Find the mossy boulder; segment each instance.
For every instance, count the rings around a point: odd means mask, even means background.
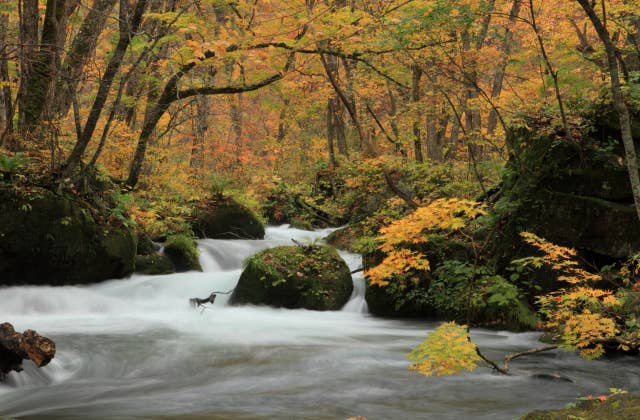
[[[353,285],[349,268],[332,246],[282,246],[265,250],[247,259],[242,274],[231,298],[231,304],[251,304],[290,308],[304,308],[314,310],[338,310],[348,301],[353,290]]]
[[[155,253],[157,254],[145,255],[136,255],[135,260],[135,272],[139,274],[156,275],[161,275],[174,273],[174,265],[169,257],[163,254]]]
[[[596,398],[582,401],[569,408],[554,410],[535,411],[524,416],[520,420],[568,420],[572,419],[591,420],[605,420],[636,419],[640,418],[640,395],[634,394],[620,394],[609,397],[604,401]]]
[[[0,187],[0,283],[5,285],[40,284],[55,285],[93,283],[108,279],[125,277],[133,272],[136,249],[135,235],[124,225],[106,215],[96,214],[94,209],[74,195],[59,195],[43,188],[31,188],[27,191]]]
[[[537,253],[518,235],[524,231],[532,232],[554,243],[577,249],[581,258],[593,265],[599,266],[623,260],[640,250],[640,226],[635,209],[626,167],[624,163],[625,154],[620,139],[619,131],[610,124],[608,113],[601,109],[585,117],[586,122],[573,140],[567,139],[562,132],[555,131],[548,121],[534,120],[528,123],[529,129],[519,129],[509,135],[510,159],[506,166],[501,187],[483,230],[478,236],[485,235],[488,245],[486,249],[497,271],[504,272],[512,260]],[[530,274],[530,281],[546,290],[556,288],[555,276],[545,268]],[[636,114],[634,124],[640,123]]]
[[[194,239],[186,235],[175,235],[169,237],[164,245],[163,252],[172,262],[176,272],[197,271],[203,271],[199,262],[199,254],[197,249],[197,245]]]
[[[194,211],[194,215],[192,223],[192,228],[195,234],[201,238],[226,239],[263,239],[265,232],[264,227],[252,211],[232,198],[219,195],[197,203]]]
[[[137,255],[147,256],[155,254],[160,250],[160,246],[153,242],[151,238],[147,235],[143,233],[137,234],[137,247],[136,251]]]

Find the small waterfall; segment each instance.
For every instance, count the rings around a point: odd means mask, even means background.
[[[354,285],[354,289],[352,295],[350,299],[345,305],[342,310],[349,312],[353,312],[365,314],[369,312],[365,298],[366,282],[363,276],[354,276],[353,279]]]

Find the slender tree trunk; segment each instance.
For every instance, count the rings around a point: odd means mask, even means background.
[[[338,94],[334,93],[331,101],[328,101],[328,107],[331,106],[331,109],[327,108],[327,112],[332,116],[332,126],[337,144],[339,153],[344,156],[348,156],[348,153],[346,143],[346,128],[342,103]],[[325,72],[331,73],[331,77],[339,83],[340,79],[339,70],[339,62],[337,57],[329,55],[326,58],[327,67]]]
[[[283,142],[287,133],[287,124],[286,120],[288,108],[289,108],[290,100],[286,96],[283,100],[283,106],[280,112],[279,117],[278,127],[276,139],[277,143],[280,144]]]
[[[237,154],[241,154],[243,127],[242,129],[243,121],[243,117],[242,106],[243,108],[242,94],[233,95],[230,99],[230,112],[229,114],[231,122],[231,133],[233,137],[233,143],[236,147]]]
[[[71,44],[70,49],[62,65],[57,84],[58,91],[54,103],[54,114],[63,117],[67,115],[72,103],[72,93],[76,91],[78,86],[82,79],[82,74],[85,66],[89,59],[94,55],[97,43],[97,39],[102,32],[108,17],[117,0],[95,0],[89,10]]]
[[[588,0],[577,0],[584,10],[592,23],[604,45],[609,68],[609,73],[611,80],[611,89],[613,100],[613,104],[619,116],[619,120],[623,144],[625,151],[627,168],[629,174],[636,211],[640,221],[640,176],[638,170],[638,163],[634,140],[632,135],[630,114],[625,102],[624,94],[621,88],[621,82],[615,46],[605,25],[593,8],[592,3]]]
[[[20,87],[18,93],[18,106],[19,110],[18,121],[18,126],[21,134],[26,137],[31,137],[28,127],[29,123],[33,120],[29,104],[33,102],[32,93],[33,89],[31,80],[34,78],[34,64],[33,57],[37,55],[39,17],[38,0],[19,0],[20,26],[19,34],[20,48],[19,52],[20,70]],[[40,102],[44,95],[41,91],[39,97]],[[18,149],[23,147],[15,145]]]
[[[462,63],[466,86],[464,107],[466,140],[469,151],[477,158],[483,155],[483,146],[477,142],[481,137],[481,115],[480,110],[477,105],[477,100],[479,96],[477,66],[477,61],[471,49],[471,36],[468,30],[464,30],[461,35],[463,54],[463,58]],[[476,41],[476,45],[481,45],[484,38]],[[471,103],[476,101],[476,105]]]
[[[108,63],[102,78],[94,101],[92,106],[80,139],[76,143],[65,165],[62,175],[63,179],[69,177],[73,171],[80,163],[85,150],[91,140],[99,119],[101,113],[107,100],[110,89],[121,64],[132,37],[137,31],[141,23],[143,14],[146,9],[148,0],[137,0],[130,19],[127,12],[127,0],[120,0],[120,26],[118,42]]]
[[[192,146],[190,164],[191,168],[197,171],[201,171],[204,167],[204,160],[205,138],[208,127],[208,119],[210,100],[208,96],[202,95],[197,96],[196,104],[195,127]]]
[[[559,81],[558,72],[555,70],[547,53],[540,29],[537,23],[536,14],[534,8],[533,0],[529,0],[529,4],[531,21],[531,25],[536,35],[542,57],[546,67],[553,80],[556,99],[558,104],[562,122],[567,138],[571,139],[572,135],[567,120],[563,101],[559,85]]]
[[[1,12],[0,17],[0,83],[2,83],[0,90],[0,147],[4,142],[4,138],[11,133],[13,126],[12,122],[13,116],[13,102],[9,75],[8,58],[8,41],[7,36],[9,32],[9,15]]]
[[[344,91],[333,73],[327,70],[328,66],[326,58],[324,54],[320,54],[320,59],[331,84],[343,105],[347,110],[358,135],[360,142],[364,145],[366,154],[373,157],[375,153],[372,146],[369,142],[358,117],[354,102],[350,101],[345,91]]]
[[[449,139],[449,145],[448,150],[446,154],[446,158],[452,160],[450,159],[455,159],[458,149],[460,142],[459,138],[460,132],[460,123],[458,118],[454,118]]]
[[[387,87],[389,98],[390,107],[389,108],[390,125],[395,141],[395,152],[406,158],[407,153],[398,140],[400,135],[397,119],[398,114],[397,99],[388,81],[387,83]]]
[[[336,164],[334,144],[336,130],[335,123],[334,109],[336,105],[337,101],[333,98],[329,98],[327,106],[326,122],[327,130],[327,144],[328,150],[329,166],[333,168],[337,166]]]
[[[422,134],[420,128],[419,116],[415,116],[413,124],[413,133],[414,155],[416,162],[423,162],[424,160],[422,149]],[[421,97],[420,86],[420,82],[422,75],[422,70],[417,64],[413,64],[411,69],[412,71],[412,78],[411,99],[413,104],[415,105],[419,102]]]
[[[42,134],[38,128],[42,128],[42,121],[52,119],[51,109],[53,102],[54,86],[59,73],[61,52],[66,39],[66,29],[69,16],[75,9],[78,2],[69,0],[47,0],[40,41],[34,55],[25,58],[31,61],[30,68],[23,79],[24,87],[19,98],[20,120],[20,130],[23,135],[36,133],[36,137]],[[25,28],[29,33],[38,27],[28,20],[34,19],[33,13],[38,12],[30,9],[34,6],[30,5],[25,11],[30,10],[26,16]],[[33,33],[27,37],[33,42]]]
[[[513,43],[513,31],[512,29],[518,17],[521,8],[522,0],[513,0],[512,6],[509,15],[509,20],[505,29],[504,38],[502,45],[502,56],[496,68],[494,76],[491,94],[491,98],[498,98],[500,95],[502,90],[504,78]],[[490,135],[494,133],[498,122],[498,114],[496,110],[492,108],[489,114],[487,124],[487,133]]]

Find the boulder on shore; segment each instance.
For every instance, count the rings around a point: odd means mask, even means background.
[[[125,277],[133,272],[136,249],[135,235],[124,224],[101,213],[80,198],[69,194],[58,194],[43,188],[32,188],[27,192],[3,186],[0,190],[0,284],[9,285],[40,284],[53,285],[93,283],[109,279]]]
[[[2,323],[0,326],[0,380],[7,374],[12,371],[22,371],[22,366],[23,360],[31,360],[36,366],[41,367],[47,365],[54,357],[56,350],[55,343],[48,338],[41,336],[32,330],[27,330],[22,334],[15,331],[13,326],[9,323]]]
[[[348,301],[353,290],[353,285],[350,270],[334,248],[327,246],[281,246],[263,251],[249,258],[245,263],[245,268],[231,298],[231,304],[251,304],[290,308],[302,308],[314,310],[338,310]]]
[[[167,257],[173,265],[176,272],[197,271],[203,271],[199,261],[199,254],[197,249],[197,245],[194,239],[186,235],[180,234],[171,236],[168,238],[164,246],[163,255]]]
[[[200,238],[225,239],[263,239],[265,232],[264,227],[251,210],[230,197],[218,195],[211,198],[198,202],[195,208],[192,224],[192,228],[195,234]]]

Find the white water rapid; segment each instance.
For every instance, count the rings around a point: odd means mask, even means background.
[[[384,320],[366,314],[363,278],[356,276],[354,294],[342,311],[322,312],[248,306],[226,307],[227,295],[219,295],[214,306],[198,311],[190,307],[187,299],[233,288],[240,274],[243,259],[266,247],[324,237],[329,231],[308,232],[285,227],[269,227],[264,241],[233,240],[200,240],[202,273],[191,272],[164,276],[137,276],[86,287],[0,287],[0,322],[11,322],[18,331],[30,328],[56,341],[57,353],[51,364],[39,370],[27,361],[24,372],[10,374],[6,384],[0,384],[0,417],[103,418],[301,419],[345,419],[359,414],[374,419],[512,419],[534,409],[559,407],[581,395],[606,393],[609,387],[640,389],[640,366],[626,359],[586,362],[571,353],[555,351],[513,361],[514,376],[499,376],[482,367],[475,372],[441,378],[425,378],[409,372],[405,353],[422,341],[435,324],[418,320]],[[537,334],[475,330],[473,337],[492,357],[537,346]],[[542,380],[530,376],[536,372],[556,373],[574,382]],[[358,255],[341,253],[353,270],[362,263]]]

